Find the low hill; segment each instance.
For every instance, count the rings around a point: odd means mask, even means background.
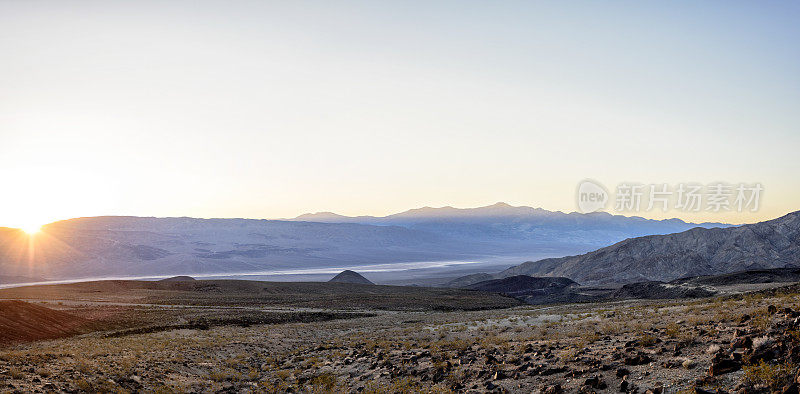
[[[64,337],[81,333],[85,327],[89,324],[88,320],[60,311],[22,301],[0,301],[0,345],[23,342]]]
[[[615,299],[673,299],[694,298],[709,297],[718,293],[715,290],[701,286],[686,284],[671,284],[655,281],[642,282],[627,284],[612,293],[610,298]]]
[[[544,278],[521,275],[505,278],[480,282],[469,286],[466,288],[483,291],[499,292],[507,294],[519,294],[546,289],[562,289],[569,286],[577,285],[577,283],[567,278],[559,277],[548,277]]]
[[[173,276],[175,277],[166,278],[159,281],[164,282],[180,282],[191,281],[195,281],[196,279],[190,276]]]
[[[787,268],[782,268],[758,270],[751,270],[719,275],[683,278],[671,281],[670,284],[690,284],[720,286],[742,284],[794,282],[800,281],[800,268],[792,267]]]
[[[519,275],[506,278],[484,281],[466,287],[475,290],[500,293],[507,296],[512,297],[529,304],[542,304],[565,303],[582,302],[594,300],[596,296],[580,293],[577,289],[578,283],[564,277],[548,277],[542,278],[523,275]]]
[[[334,283],[342,283],[365,284],[375,284],[356,272],[351,270],[345,270],[338,274],[327,282]]]

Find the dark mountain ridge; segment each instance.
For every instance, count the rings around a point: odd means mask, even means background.
[[[567,278],[559,277],[549,277],[543,278],[524,275],[519,275],[506,278],[484,281],[466,287],[470,289],[483,291],[498,292],[510,295],[514,295],[539,290],[550,288],[562,288],[570,286],[577,285],[577,283]]]

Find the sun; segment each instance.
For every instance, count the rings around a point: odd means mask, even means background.
[[[22,232],[23,231],[29,235],[34,235],[40,232],[41,230],[41,225],[38,225],[32,224],[30,225],[26,225],[21,228]]]

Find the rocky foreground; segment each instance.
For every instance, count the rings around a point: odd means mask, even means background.
[[[744,392],[796,392],[800,359],[800,295],[796,286],[762,293],[685,302],[644,301],[538,307],[528,306],[502,310],[463,312],[400,312],[376,311],[377,315],[345,320],[249,326],[214,326],[203,329],[180,329],[112,335],[103,332],[70,338],[0,349],[0,392],[332,392],[549,392]]]

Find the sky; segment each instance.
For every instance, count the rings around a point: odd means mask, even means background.
[[[635,213],[650,218],[677,217],[692,221],[756,222],[800,209],[800,129],[800,2],[676,1],[672,2],[400,1],[0,1],[0,180],[0,226],[31,226],[73,217],[107,215],[280,218],[327,210],[349,215],[383,215],[423,206],[475,207],[500,202],[569,212],[576,210],[575,189],[582,179],[594,179],[610,189],[621,183],[761,183],[764,188],[758,212],[654,211]]]

